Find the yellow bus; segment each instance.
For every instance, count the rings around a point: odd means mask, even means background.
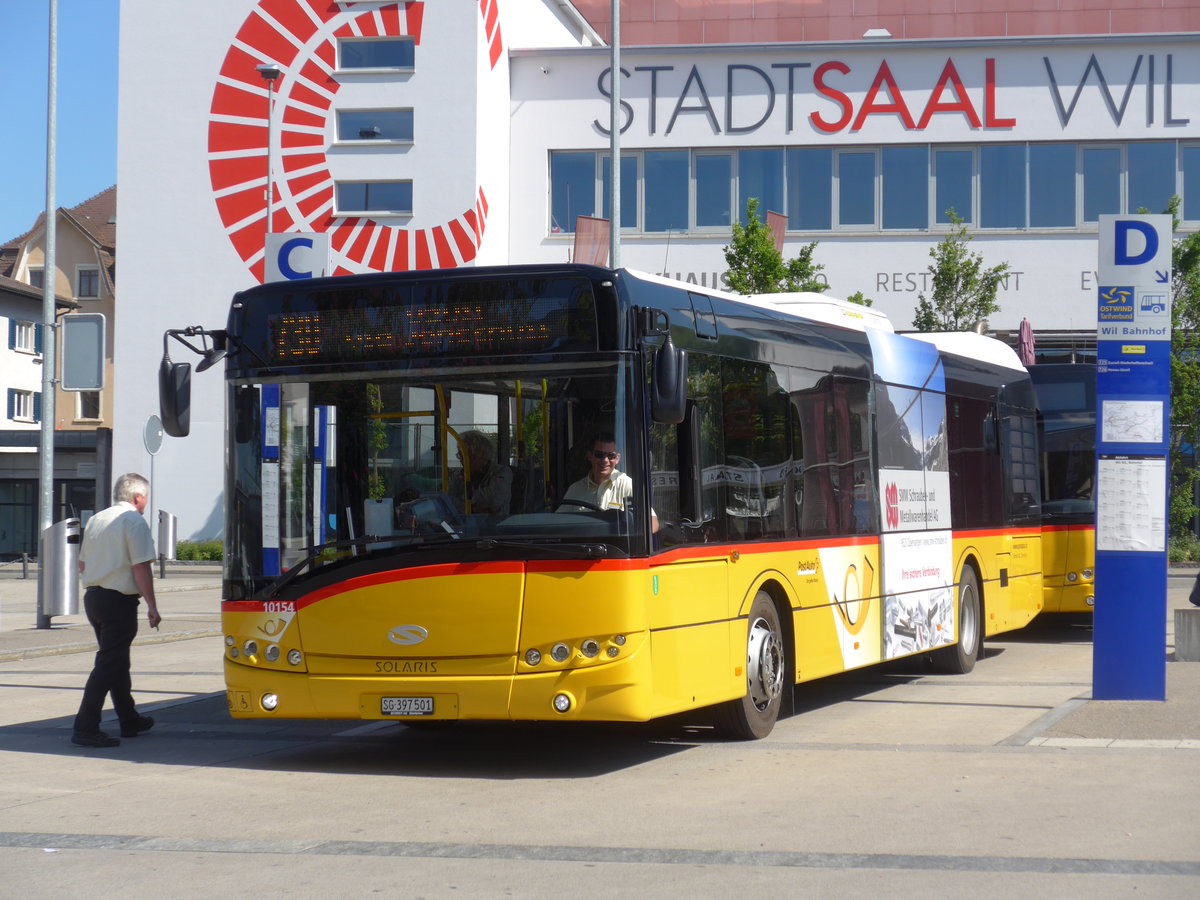
[[[262,285],[236,295],[225,331],[186,330],[226,349],[228,440],[222,616],[229,709],[234,717],[436,721],[461,719],[640,722],[695,709],[727,735],[753,739],[767,735],[799,682],[919,653],[944,672],[969,672],[987,635],[1022,627],[1042,608],[1041,530],[1035,402],[1028,376],[1009,347],[980,335],[901,336],[871,310],[820,298],[809,304],[741,298],[632,271],[571,264],[362,275]],[[187,364],[163,362],[164,422],[169,433],[185,432]]]
[[[1094,364],[1038,364],[1029,368],[1038,402],[1041,455],[1045,613],[1092,613],[1094,609],[1095,524],[1094,485],[1096,425],[1096,370]]]

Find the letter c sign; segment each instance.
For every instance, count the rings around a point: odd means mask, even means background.
[[[283,233],[267,235],[265,245],[265,281],[300,280],[324,276],[328,271],[329,242],[327,233]]]

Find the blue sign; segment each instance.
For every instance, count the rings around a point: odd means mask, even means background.
[[[274,233],[266,235],[264,265],[264,282],[271,282],[287,280],[300,280],[323,276],[329,272],[329,236],[324,233]]]
[[[1097,699],[1165,700],[1166,548],[1168,527],[1171,335],[1170,306],[1171,216],[1102,216],[1099,222],[1099,282],[1097,312],[1096,600],[1093,639],[1093,697]]]

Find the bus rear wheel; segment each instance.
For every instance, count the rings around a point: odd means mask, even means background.
[[[743,697],[726,702],[719,708],[716,726],[719,732],[731,738],[751,740],[766,737],[772,730],[779,714],[787,669],[787,657],[777,609],[769,594],[761,590],[755,597],[748,620],[746,663],[747,691]]]
[[[934,670],[948,674],[966,674],[973,670],[982,646],[982,607],[977,575],[972,567],[965,566],[958,588],[958,640],[956,644],[934,651],[931,659]]]

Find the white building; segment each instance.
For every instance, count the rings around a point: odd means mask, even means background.
[[[1096,219],[1102,212],[1160,211],[1179,194],[1184,229],[1200,226],[1200,25],[1194,10],[1124,19],[1119,0],[1105,19],[1034,18],[1025,34],[989,30],[987,15],[930,23],[916,13],[892,16],[830,15],[835,3],[771,5],[776,15],[678,10],[669,22],[643,11],[623,38],[622,57],[621,264],[720,287],[731,223],[751,196],[788,217],[785,257],[815,239],[832,295],[862,292],[901,329],[909,327],[920,292],[928,293],[929,250],[947,233],[950,207],[972,227],[972,249],[1012,268],[990,328],[1005,333],[1029,317],[1045,347],[1093,344],[1096,313]],[[264,277],[268,142],[274,187],[272,232],[328,236],[330,273],[569,259],[577,215],[607,217],[609,52],[597,0],[481,0],[477,3],[212,0],[201,5],[122,0],[119,165],[123,316],[117,328],[114,469],[152,472],[142,428],[156,409],[157,344],[166,328],[223,326],[231,295]],[[221,530],[223,410],[220,377],[214,372],[195,376],[191,437],[168,440],[154,460],[156,505],[179,515],[180,537],[212,536]],[[325,265],[302,247],[271,265],[300,275]],[[851,39],[876,26],[921,39]],[[1079,21],[1108,23],[1083,36],[1058,34]],[[1113,34],[1114,23],[1133,23],[1163,33]],[[1014,23],[1029,0],[1000,1]],[[277,65],[280,77],[268,83],[255,67]]]

